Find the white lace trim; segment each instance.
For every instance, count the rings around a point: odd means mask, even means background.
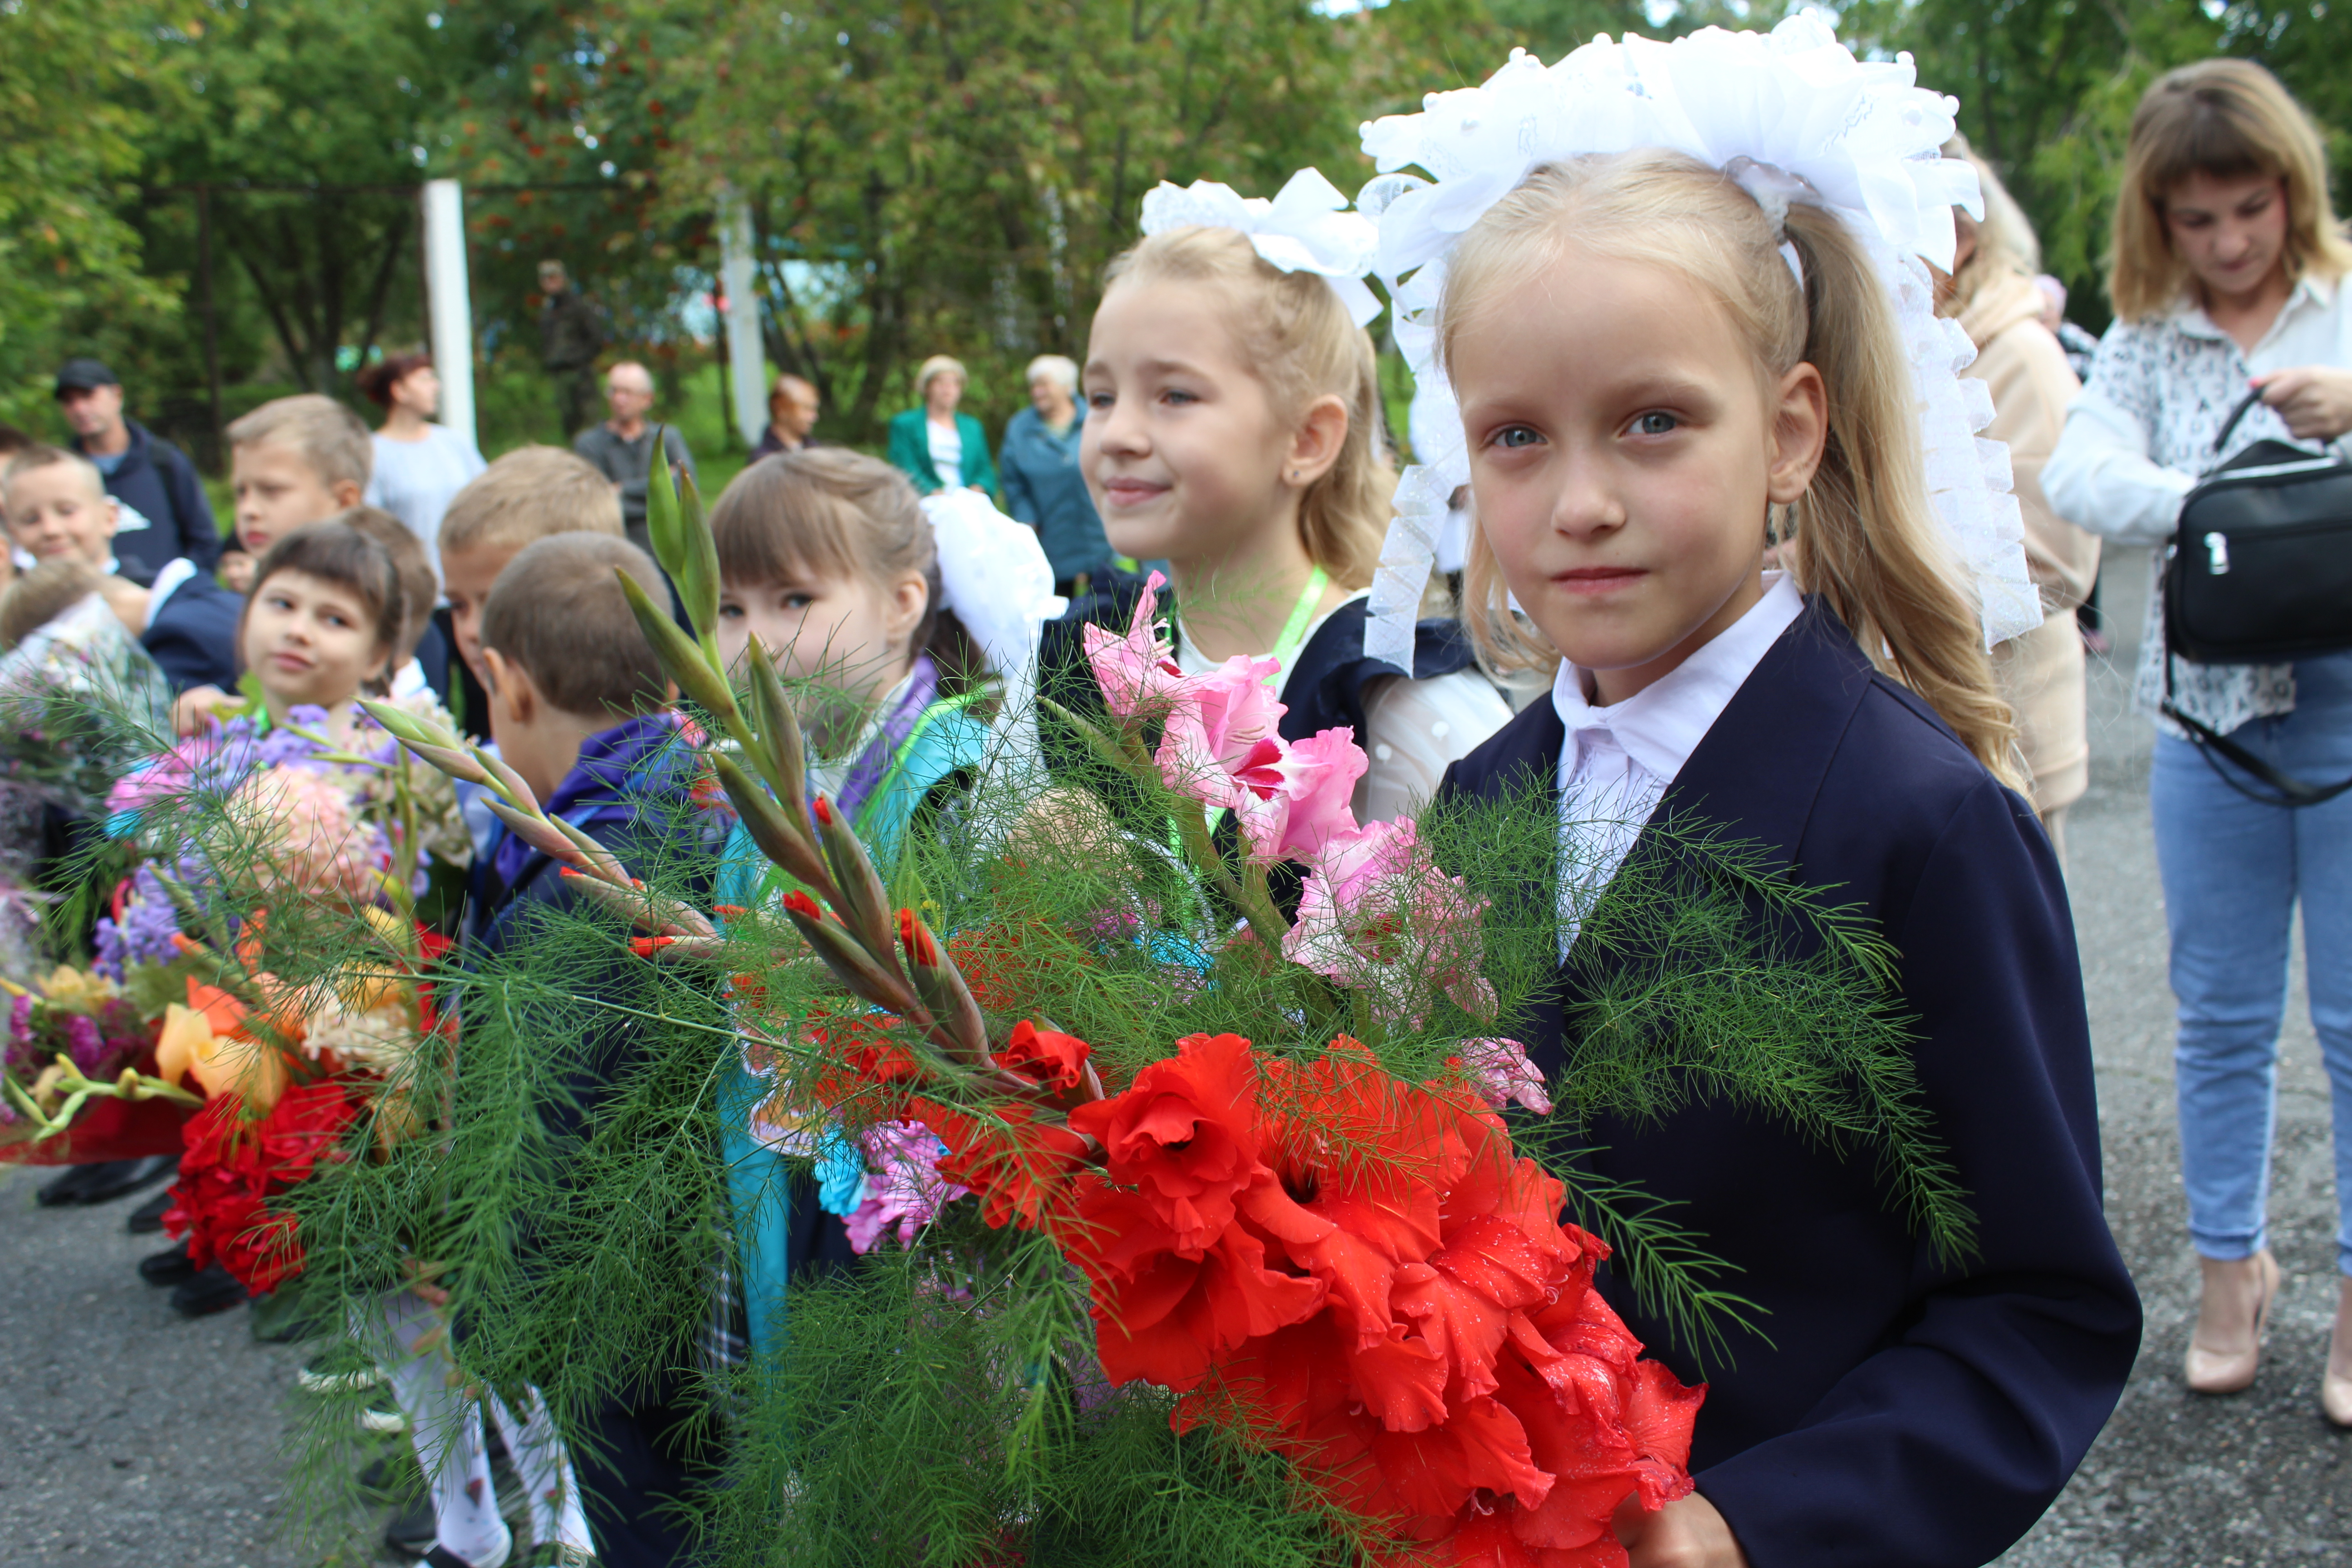
[[[1419,462],[1403,475],[1372,595],[1367,654],[1400,661],[1411,656],[1412,626],[1451,492],[1469,480],[1457,405],[1434,358],[1436,308],[1451,248],[1461,234],[1538,164],[1576,156],[1664,146],[1722,168],[1742,160],[1769,170],[1766,189],[1827,205],[1865,243],[1888,289],[1920,398],[1927,489],[1961,565],[1974,580],[1988,647],[2041,625],[2041,606],[2028,573],[2005,446],[1976,437],[1993,414],[1984,383],[1958,375],[1976,352],[1956,322],[1937,318],[1926,260],[1949,269],[1956,250],[1952,206],[1982,212],[1974,169],[1939,153],[1954,129],[1955,100],[1917,88],[1908,55],[1891,62],[1859,62],[1815,16],[1783,20],[1769,36],[1709,28],[1670,44],[1638,37],[1598,38],[1549,68],[1520,50],[1482,87],[1429,95],[1420,114],[1389,117],[1363,127],[1363,147],[1382,171],[1358,197],[1358,209],[1379,224],[1378,270],[1391,293],[1394,337],[1417,382],[1408,427]]]

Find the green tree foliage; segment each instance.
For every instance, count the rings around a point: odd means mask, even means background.
[[[16,0],[0,6],[0,417],[39,428],[55,364],[73,317],[98,311],[152,331],[170,321],[177,290],[169,279],[148,275],[140,233],[125,216],[159,102],[170,102],[176,84],[163,70],[155,16],[136,0]]]
[[[1885,51],[1910,50],[1917,63],[1921,83],[1958,97],[1960,127],[1979,152],[1994,164],[2032,220],[2044,249],[2044,266],[2070,288],[2070,316],[2089,326],[2103,327],[2107,314],[2104,276],[2114,196],[2132,111],[2150,81],[2178,65],[2225,51],[2225,27],[2189,0],[2124,0],[2096,5],[2060,0],[1865,0],[1843,13],[1843,30]]]
[[[1252,195],[1271,195],[1296,168],[1318,164],[1345,190],[1371,172],[1354,149],[1359,121],[1391,106],[1395,90],[1446,84],[1427,63],[1445,33],[1496,37],[1477,6],[1431,0],[1335,19],[1294,0],[1136,0],[1113,5],[1076,0],[812,1],[788,8],[717,0],[687,28],[697,42],[668,63],[679,106],[675,148],[663,163],[667,199],[707,210],[730,191],[751,203],[774,323],[771,357],[815,379],[851,436],[866,439],[908,395],[908,371],[929,353],[954,353],[972,366],[978,412],[1000,419],[1022,401],[1018,367],[1031,354],[1081,347],[1105,263],[1133,240],[1139,199],[1157,182],[1215,178]]]

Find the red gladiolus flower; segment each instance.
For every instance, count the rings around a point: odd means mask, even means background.
[[[1026,1228],[1044,1228],[1047,1214],[1063,1206],[1071,1176],[1084,1165],[1089,1150],[1085,1140],[1063,1125],[1039,1120],[1035,1108],[1016,1100],[999,1105],[991,1119],[925,1099],[910,1099],[905,1115],[929,1126],[951,1152],[936,1164],[941,1177],[969,1189],[982,1199],[982,1216],[988,1225],[1000,1227],[1017,1217]]]
[[[1083,1080],[1085,1065],[1091,1048],[1087,1042],[1071,1036],[1037,1028],[1033,1022],[1025,1019],[1016,1024],[1007,1046],[994,1056],[998,1065],[1050,1089],[1065,1090],[1076,1088]]]
[[[250,1290],[266,1293],[301,1270],[303,1258],[292,1216],[269,1210],[267,1201],[310,1176],[319,1161],[341,1159],[340,1141],[358,1114],[359,1103],[345,1082],[330,1079],[288,1089],[265,1119],[247,1121],[242,1103],[234,1096],[216,1097],[185,1125],[181,1175],[172,1189],[174,1203],[163,1218],[166,1233],[187,1239],[191,1259],[200,1268],[217,1261]]]
[[[1126,1093],[1080,1107],[1070,1113],[1070,1127],[1101,1141],[1112,1182],[1135,1185],[1158,1225],[1169,1230],[1171,1247],[1196,1258],[1234,1224],[1235,1194],[1246,1187],[1272,1182],[1273,1173],[1264,1162],[1255,1099],[1256,1069],[1248,1040],[1229,1036],[1192,1036],[1179,1042],[1179,1055],[1144,1068]]]

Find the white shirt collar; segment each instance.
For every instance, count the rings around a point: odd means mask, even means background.
[[[2255,353],[2272,342],[2297,313],[2306,307],[2325,311],[2333,305],[2338,282],[2306,270],[2299,279],[2268,330],[2257,344]],[[2173,321],[2183,334],[2227,342],[2228,335],[2210,321],[2204,309],[2192,298],[2184,300],[2175,310]]]
[[[1551,699],[1567,729],[1559,773],[1563,782],[1572,777],[1588,736],[1606,737],[1662,784],[1672,781],[1769,647],[1803,611],[1803,599],[1786,572],[1766,572],[1764,595],[1736,622],[1694,653],[1676,668],[1622,702],[1598,707],[1585,699],[1583,672],[1564,660],[1556,677]]]

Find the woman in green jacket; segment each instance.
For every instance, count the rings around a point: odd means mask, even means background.
[[[910,478],[921,496],[956,488],[971,488],[992,495],[999,483],[981,424],[972,416],[956,412],[969,377],[961,363],[947,355],[934,355],[921,364],[915,385],[921,405],[894,416],[889,426],[888,461]]]

